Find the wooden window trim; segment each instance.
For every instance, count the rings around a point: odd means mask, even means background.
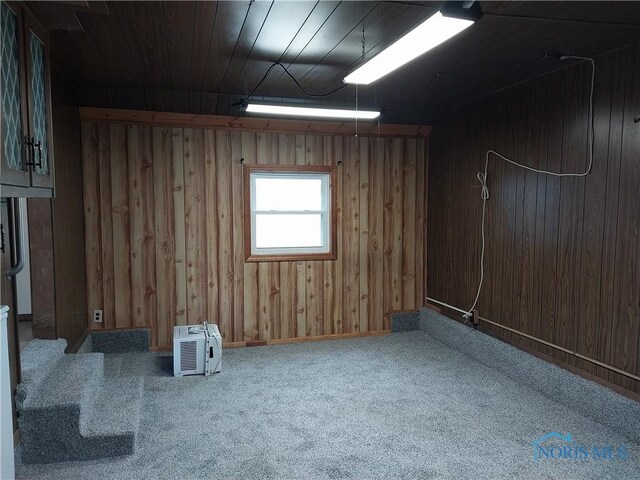
[[[244,230],[245,256],[245,262],[305,261],[322,260],[337,260],[337,221],[336,166],[288,165],[269,165],[243,164],[243,171]],[[252,254],[251,247],[251,205],[250,194],[251,190],[250,177],[253,172],[278,173],[314,173],[329,174],[330,207],[329,212],[330,233],[329,240],[329,252],[325,253],[258,255]]]

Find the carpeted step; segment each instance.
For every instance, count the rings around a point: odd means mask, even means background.
[[[105,377],[112,377],[119,376],[122,369],[123,359],[122,355],[116,354],[105,354],[104,359],[104,373]]]
[[[47,377],[52,368],[65,356],[65,351],[67,344],[66,340],[62,339],[54,340],[48,340],[34,339],[25,345],[21,352],[20,358],[21,364],[21,382],[17,390],[16,400],[19,406],[31,392],[35,392],[39,387],[43,379]]]
[[[139,425],[143,388],[143,379],[138,377],[106,377],[92,404],[82,408],[80,419],[80,434],[91,441],[85,448],[84,458],[110,457],[134,454]],[[94,443],[99,444],[101,452],[91,452]]]
[[[85,354],[65,355],[49,373],[48,377],[42,381],[40,387],[29,395],[23,403],[20,413],[20,426],[22,431],[21,456],[23,463],[47,463],[95,459],[132,454],[135,450],[143,388],[143,378],[118,376],[121,365],[111,357],[108,363],[112,376],[104,377],[105,363],[103,353],[89,353]]]
[[[101,353],[79,354],[63,355],[39,382],[37,388],[31,388],[20,409],[20,426],[22,431],[21,458],[23,463],[48,463],[95,459],[134,454],[139,423],[143,389],[142,377],[123,374],[124,366],[122,356],[105,355]]]
[[[72,405],[78,405],[89,399],[95,392],[96,387],[100,384],[103,377],[103,354],[97,353],[89,353],[87,354],[65,355],[48,372],[47,377],[41,380],[37,389],[29,393],[22,406],[24,410],[38,408],[47,408],[55,406]]]
[[[83,404],[91,404],[103,378],[103,354],[97,353],[74,355],[64,355],[41,381],[37,389],[30,391],[20,406],[19,421],[21,432],[21,455],[23,463],[49,463],[62,461],[83,459],[83,439],[79,432],[79,419]]]
[[[107,331],[95,331],[91,333],[91,342],[93,351],[109,354],[114,353],[137,352],[148,352],[150,343],[150,335],[148,327],[147,328],[134,329]]]
[[[419,330],[419,313],[416,309],[416,311],[398,312],[394,312],[390,314],[391,322],[391,328],[392,332],[401,332]]]

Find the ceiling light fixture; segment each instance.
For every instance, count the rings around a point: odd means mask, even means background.
[[[438,12],[350,74],[344,78],[344,83],[361,84],[367,85],[377,80],[435,47],[461,32],[473,24],[475,19],[461,18],[461,12],[451,12],[452,7]],[[450,16],[454,14],[457,18]],[[446,16],[441,12],[445,12]]]
[[[245,112],[290,116],[318,117],[329,118],[344,118],[349,119],[372,120],[379,117],[380,111],[354,110],[324,108],[301,107],[278,105],[256,104],[248,103]]]

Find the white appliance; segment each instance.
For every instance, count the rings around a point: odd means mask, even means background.
[[[0,420],[1,418],[0,436],[1,440],[0,453],[0,479],[14,480],[13,417],[12,414],[11,391],[8,348],[7,327],[7,315],[9,308],[6,306],[0,306],[0,360],[1,398],[0,396],[1,409]]]
[[[206,321],[202,325],[182,326],[174,326],[173,339],[173,356],[174,376],[179,376],[201,374],[208,376],[221,370],[222,342],[218,327],[214,324],[209,325]]]

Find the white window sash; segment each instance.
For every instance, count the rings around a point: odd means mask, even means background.
[[[251,237],[251,254],[256,255],[296,255],[329,253],[330,249],[331,228],[330,213],[331,187],[329,174],[321,173],[261,173],[251,173],[250,182]],[[280,247],[256,248],[256,219],[256,215],[321,215],[322,246],[317,247]],[[321,210],[256,210],[256,181],[260,178],[282,178],[305,179],[318,179],[322,180],[321,199]]]

